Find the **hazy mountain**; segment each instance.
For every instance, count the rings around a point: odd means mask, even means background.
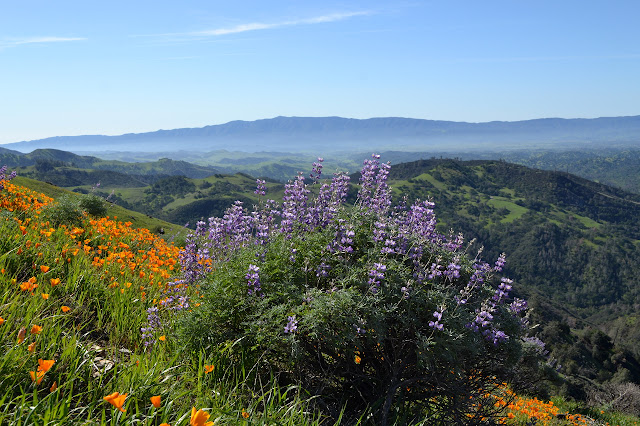
[[[26,152],[39,148],[53,148],[76,152],[129,151],[147,152],[208,151],[223,149],[252,152],[264,151],[311,152],[323,155],[329,152],[391,149],[436,151],[550,148],[567,148],[596,147],[605,142],[610,146],[636,146],[640,141],[640,116],[586,119],[568,119],[550,118],[510,122],[497,121],[482,123],[455,122],[391,117],[386,118],[354,119],[335,117],[281,117],[252,121],[233,121],[225,124],[208,126],[200,128],[188,128],[115,136],[94,135],[78,136],[62,136],[3,145],[8,149]]]

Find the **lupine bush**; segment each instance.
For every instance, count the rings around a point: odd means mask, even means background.
[[[6,165],[3,165],[0,169],[0,191],[4,189],[4,183],[7,182],[15,177],[16,177],[16,173],[17,172],[13,171],[7,175],[7,173],[8,169]]]
[[[299,383],[316,398],[318,407],[335,418],[341,413],[355,422],[358,418],[377,424],[423,422],[430,424],[492,424],[502,408],[490,397],[498,382],[508,377],[519,357],[523,338],[527,332],[526,301],[511,297],[512,280],[501,276],[505,255],[489,264],[466,253],[462,235],[438,233],[431,201],[401,202],[392,207],[391,193],[386,181],[390,166],[376,156],[364,162],[355,206],[345,206],[350,177],[337,173],[329,183],[321,181],[322,159],[315,163],[309,185],[301,174],[286,185],[283,201],[263,200],[251,210],[238,202],[221,217],[198,223],[181,256],[185,284],[201,286],[200,307],[182,317],[181,338],[189,348],[209,350],[227,342],[237,342],[246,350],[243,356],[254,357],[256,375],[277,373],[281,383]],[[256,193],[263,195],[261,180]]]

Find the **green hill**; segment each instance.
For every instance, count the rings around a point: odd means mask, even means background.
[[[499,161],[474,161],[428,160],[392,166],[390,177],[391,184],[397,194],[407,194],[409,199],[431,197],[436,204],[440,228],[444,233],[451,228],[463,233],[467,241],[476,240],[468,250],[474,251],[483,246],[482,258],[496,258],[502,250],[507,253],[507,273],[515,279],[524,296],[535,306],[533,320],[541,324],[540,335],[552,349],[551,355],[560,361],[571,374],[593,380],[620,380],[624,377],[640,378],[636,359],[640,354],[637,307],[640,291],[636,278],[640,273],[640,196],[561,172],[544,171]],[[589,337],[597,331],[604,336],[599,349],[595,349]],[[627,365],[617,364],[613,360],[631,360]]]

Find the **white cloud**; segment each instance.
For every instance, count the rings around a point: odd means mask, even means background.
[[[65,37],[45,36],[40,37],[11,38],[0,39],[0,49],[8,47],[13,47],[21,45],[32,44],[37,44],[52,43],[63,42],[80,41],[87,40],[86,38],[78,37]]]
[[[221,28],[196,32],[188,33],[189,35],[200,36],[218,36],[260,30],[278,28],[288,26],[306,25],[333,22],[342,20],[357,16],[368,15],[372,13],[368,11],[362,11],[358,12],[338,13],[319,16],[317,17],[272,23],[253,23],[243,24],[228,28]]]

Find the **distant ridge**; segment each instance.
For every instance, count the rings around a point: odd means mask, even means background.
[[[75,136],[63,136],[1,145],[7,149],[27,152],[41,148],[52,148],[81,153],[94,153],[107,151],[168,152],[185,150],[206,152],[223,149],[252,152],[265,151],[305,152],[347,151],[381,149],[424,150],[483,150],[498,149],[565,148],[595,147],[604,142],[619,146],[640,146],[640,116],[577,119],[547,118],[512,122],[496,121],[481,123],[442,121],[393,117],[362,119],[335,117],[278,117],[253,121],[236,121],[197,128],[187,128],[114,136],[95,135]]]

